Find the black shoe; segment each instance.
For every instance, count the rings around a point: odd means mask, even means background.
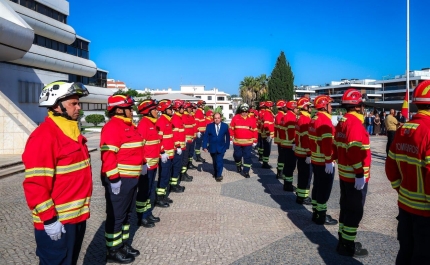
[[[164,201],[169,204],[172,204],[173,202],[172,198],[171,200],[167,195],[164,197]]]
[[[237,166],[237,171],[238,173],[242,172],[242,170],[241,166]]]
[[[282,171],[278,170],[276,176],[277,179],[282,179]]]
[[[316,217],[315,223],[319,225],[334,225],[338,224],[338,221],[334,219],[329,215],[328,214],[327,216],[325,211],[316,211],[317,216]]]
[[[165,201],[165,196],[158,196],[155,202],[155,206],[163,208],[166,208],[170,206],[169,203]]]
[[[244,177],[246,178],[250,178],[250,177],[249,173],[244,173]]]
[[[195,170],[193,169],[197,169],[198,168],[191,163],[188,164],[188,169]]]
[[[120,249],[112,250],[108,250],[107,255],[107,262],[114,263],[127,264],[132,262],[136,259],[131,255],[129,254],[122,248]]]
[[[147,219],[152,222],[155,223],[160,222],[160,218],[159,217],[155,217],[152,213]]]
[[[302,198],[304,197],[296,197],[296,203],[303,205],[311,205],[312,203],[312,201],[310,197]]]
[[[291,182],[284,181],[283,190],[289,192],[294,192],[296,191],[296,187],[294,185],[293,186]]]
[[[205,159],[202,158],[200,154],[198,156],[196,153],[196,157],[195,161],[205,163]]]
[[[185,187],[178,185],[172,185],[174,186],[170,186],[170,190],[171,192],[180,193],[184,192],[185,188]]]
[[[341,243],[340,242],[339,247],[337,251],[339,255],[354,257],[359,258],[368,256],[368,252],[367,249],[363,249],[361,243],[347,240],[343,239]]]
[[[269,165],[268,162],[263,162],[262,168],[266,169],[270,169],[273,167]]]
[[[146,228],[151,228],[155,226],[154,222],[150,220],[148,219],[150,218],[143,218],[145,219],[140,219],[138,222],[138,226],[142,226]]]
[[[128,244],[124,244],[122,249],[124,249],[125,250],[127,254],[132,255],[134,257],[136,257],[140,255],[140,252],[132,247],[132,246]]]
[[[218,176],[220,177],[215,178],[217,182],[221,182],[223,180],[223,176]]]
[[[337,225],[338,223],[338,221],[337,220],[332,218],[330,215],[326,215],[325,220],[324,226],[325,225]]]
[[[261,157],[260,155],[258,160],[259,162],[263,161],[262,155]]]
[[[193,179],[193,177],[188,175],[186,172],[184,173],[182,173],[181,177],[181,181],[187,182],[191,182]]]

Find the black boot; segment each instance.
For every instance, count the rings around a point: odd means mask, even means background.
[[[154,222],[153,222],[147,218],[141,218],[143,219],[139,219],[137,224],[138,226],[142,226],[146,228],[151,228],[155,226]]]
[[[296,190],[296,188],[293,184],[292,186],[292,182],[288,182],[284,180],[283,190],[286,191],[291,192],[295,192]]]
[[[242,172],[242,170],[241,166],[238,165],[237,167],[237,171],[238,173]]]
[[[276,176],[277,179],[282,179],[282,171],[278,169]]]
[[[164,202],[169,203],[167,204],[172,204],[173,202],[173,200],[168,197],[168,196],[167,194],[164,198]]]
[[[338,224],[338,221],[334,219],[329,215],[326,214],[326,211],[317,211],[317,216],[315,222],[316,224],[321,225],[334,225]]]
[[[157,196],[157,198],[155,202],[155,206],[163,208],[166,208],[170,206],[169,203],[166,202],[165,199],[166,196]]]
[[[180,193],[184,192],[185,188],[186,187],[181,186],[178,184],[176,185],[172,185],[170,188],[170,190],[171,192]]]
[[[193,162],[189,162],[188,165],[188,169],[194,170],[192,169],[197,169],[197,167],[196,166],[191,163]]]
[[[127,243],[125,243],[123,247],[123,248],[126,252],[128,254],[134,256],[132,257],[136,257],[140,255],[140,252],[132,247],[132,246]]]
[[[368,252],[367,249],[363,249],[361,243],[348,240],[344,239],[342,239],[342,241],[340,245],[339,244],[339,249],[337,250],[338,254],[345,256],[347,256],[359,258],[368,256]]]
[[[304,197],[298,197],[297,195],[296,199],[296,203],[303,205],[311,205],[312,203],[312,201],[310,197],[302,198]]]
[[[182,173],[181,176],[181,181],[187,182],[191,182],[193,179],[193,177],[188,175],[186,172],[184,173]]]
[[[201,154],[196,154],[196,160],[195,161],[199,162],[203,162],[204,164],[205,161],[206,160],[201,157]]]
[[[152,222],[154,223],[159,222],[160,222],[160,218],[159,217],[155,217],[152,213],[147,219]]]
[[[273,167],[269,165],[268,162],[263,162],[262,167],[262,168],[266,169],[270,169]]]
[[[249,173],[244,173],[244,177],[246,178],[250,178],[250,177]]]
[[[107,255],[107,262],[115,263],[126,264],[133,262],[135,259],[132,255],[128,254],[123,248],[119,249],[113,250],[108,250]]]
[[[342,236],[342,235],[339,231],[338,234],[338,243],[336,249],[336,251],[339,251],[340,247],[341,243],[342,245],[342,239],[343,241]]]
[[[313,207],[312,209],[312,213],[313,211],[312,216],[312,221],[315,222],[316,222],[317,218],[317,212]]]
[[[258,160],[259,162],[263,161],[263,159],[262,155],[259,155],[259,159]]]

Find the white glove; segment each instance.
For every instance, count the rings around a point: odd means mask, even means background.
[[[201,132],[198,132],[197,135],[198,138],[201,138],[202,135]]]
[[[355,181],[354,189],[355,187],[358,190],[362,190],[364,187],[365,183],[365,179],[364,177],[358,178],[356,176]]]
[[[182,153],[182,149],[181,148],[177,148],[176,151],[178,155],[181,155]]]
[[[149,168],[148,164],[145,164],[142,166],[141,175],[147,175],[147,172]]]
[[[252,145],[253,149],[256,145],[257,147],[257,143],[253,143]]]
[[[49,235],[52,240],[56,241],[60,239],[61,239],[61,233],[66,233],[66,231],[64,227],[64,225],[62,225],[62,223],[57,220],[56,222],[48,225],[44,225],[45,232]]]
[[[162,154],[161,155],[161,159],[162,163],[166,163],[167,161],[169,156],[167,155],[169,154],[164,153]]]
[[[230,141],[230,145],[233,145],[233,141]]]
[[[272,140],[272,139],[269,135],[266,139],[266,140],[269,144]]]
[[[328,174],[332,174],[333,172],[334,167],[334,163],[332,162],[330,163],[326,163],[325,166],[325,172]]]
[[[121,181],[120,179],[118,182],[114,183],[110,183],[112,191],[112,192],[114,195],[118,195],[120,193]]]
[[[305,160],[306,163],[309,164],[311,163],[311,157],[309,156],[307,156]]]
[[[294,151],[296,146],[294,143],[292,146],[292,150]]]

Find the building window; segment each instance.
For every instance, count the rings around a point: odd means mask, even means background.
[[[66,24],[66,20],[67,16],[51,8],[33,0],[20,0],[19,3],[21,5],[37,12],[41,14],[49,17]],[[16,0],[10,0],[13,2],[18,3],[18,1]]]
[[[229,110],[232,110],[233,108],[233,106],[231,105],[229,105]]]
[[[194,96],[197,98],[201,99],[201,96]]]
[[[208,100],[212,100],[212,96],[208,96]]]
[[[225,97],[217,97],[217,100],[220,101],[224,101],[225,99]]]
[[[30,82],[24,81],[20,81],[19,84],[19,103],[39,103],[39,97],[41,93],[43,87],[43,83]]]
[[[213,110],[213,105],[206,105],[208,108]]]

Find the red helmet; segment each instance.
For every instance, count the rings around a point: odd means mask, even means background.
[[[171,108],[172,108],[172,102],[170,100],[164,99],[160,101],[157,106],[157,110],[163,112],[168,109]]]
[[[262,100],[259,104],[259,106],[260,108],[265,107],[265,102],[263,101]]]
[[[213,112],[210,108],[207,112],[206,110],[206,113],[205,113],[207,117],[212,116],[213,116]]]
[[[342,104],[349,105],[360,105],[362,102],[362,95],[358,90],[354,89],[348,89],[343,95],[341,101]]]
[[[291,110],[296,109],[297,107],[297,102],[293,100],[291,100],[286,103],[286,107]]]
[[[277,109],[278,108],[282,108],[286,107],[286,101],[284,100],[278,100],[276,104]]]
[[[138,107],[138,111],[140,114],[147,115],[151,112],[150,111],[157,108],[157,104],[158,104],[157,100],[147,99],[146,99],[140,103]]]
[[[185,101],[183,100],[177,99],[173,101],[173,109],[175,110],[179,110],[179,109],[184,107]]]
[[[195,103],[191,103],[191,105],[193,109],[197,109],[197,104]]]
[[[413,93],[412,99],[412,103],[420,105],[418,104],[421,104],[430,105],[430,94],[428,93],[430,90],[430,80],[426,80],[426,81],[421,82],[415,89]]]
[[[200,107],[207,105],[206,104],[206,102],[204,100],[200,100],[197,102],[197,106]]]
[[[184,108],[192,108],[192,103],[188,101],[184,103]]]
[[[273,107],[273,102],[271,101],[266,101],[264,104],[265,106],[269,108]]]
[[[119,95],[113,95],[108,98],[107,110],[110,111],[117,107],[120,108],[129,108],[133,106],[135,102],[133,98],[131,96]]]
[[[303,107],[312,105],[309,98],[305,97],[300,98],[297,102],[297,107],[300,109],[304,108]]]
[[[317,96],[314,100],[314,105],[316,109],[319,109],[327,107],[327,105],[333,101],[329,96],[325,95],[319,95],[321,96]]]

